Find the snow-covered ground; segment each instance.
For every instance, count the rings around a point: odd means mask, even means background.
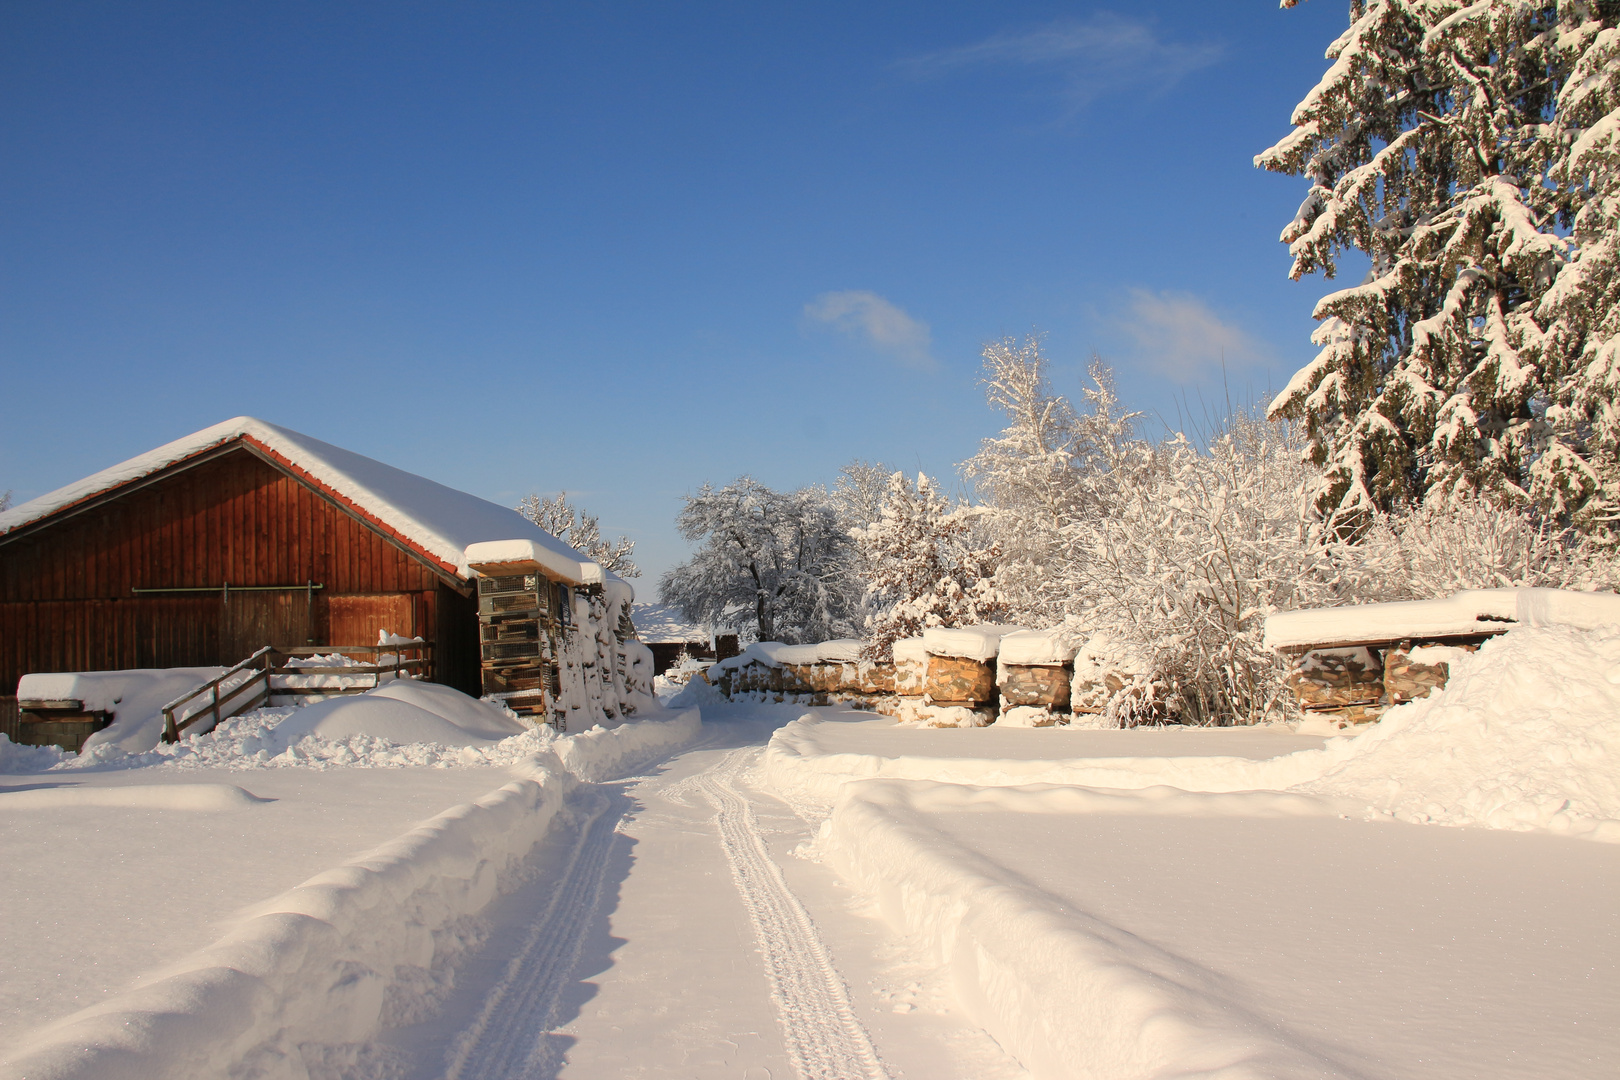
[[[100,998],[0,1077],[138,1074],[343,1078],[690,1077],[1219,1077],[1584,1078],[1620,1072],[1620,895],[1620,670],[1620,631],[1515,630],[1458,663],[1446,693],[1399,708],[1356,736],[1306,737],[1280,727],[1242,730],[920,729],[839,708],[704,703],[701,730],[693,714],[559,738],[535,731],[496,740],[470,730],[493,718],[437,703],[466,745],[392,745],[363,716],[305,716],[279,737],[285,714],[242,719],[210,738],[144,755],[88,755],[89,768],[17,753],[0,799],[22,800],[3,822],[40,817],[49,835],[1,832],[33,881],[6,882],[8,906],[77,897],[56,923],[3,941],[34,990],[14,993],[27,1035],[65,1008]],[[63,945],[75,919],[99,920],[99,943]],[[399,837],[416,818],[459,799],[459,805]],[[52,964],[80,984],[53,983]]]
[[[531,855],[551,840],[568,843],[575,790],[668,753],[700,732],[697,712],[662,712],[651,719],[567,737],[525,728],[502,710],[437,686],[397,683],[380,691],[300,709],[273,709],[231,720],[214,733],[137,755],[110,746],[80,756],[0,745],[0,855],[9,867],[0,894],[11,916],[0,932],[3,1076],[207,1075],[280,1076],[365,1074],[364,1048],[377,1026],[431,1011],[487,931],[484,908],[531,875]]]
[[[403,833],[448,807],[473,801],[511,779],[503,768],[314,769],[194,770],[161,767],[0,777],[0,909],[8,914],[0,923],[0,1045],[130,987],[139,975],[175,961],[216,939],[239,912]],[[232,785],[266,801],[190,809],[187,797],[211,793],[205,785]],[[153,800],[146,806],[107,807],[90,801],[100,794],[144,794]],[[17,793],[49,793],[55,800],[18,808]]]

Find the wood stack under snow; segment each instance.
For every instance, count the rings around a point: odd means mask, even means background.
[[[865,643],[850,638],[811,645],[756,644],[709,669],[708,679],[732,700],[765,700],[816,705],[845,702],[887,713],[905,721],[941,727],[976,727],[998,722],[1004,726],[1041,727],[1069,722],[1073,713],[1101,713],[1112,696],[1136,684],[1132,661],[1100,636],[1083,644],[1080,636],[1065,630],[1033,631],[1014,626],[981,625],[961,628],[929,628],[921,637],[898,640],[892,645],[893,664],[877,664],[861,658]]]
[[[1375,719],[1389,707],[1427,695],[1447,683],[1451,666],[1490,638],[1520,626],[1566,625],[1586,630],[1620,624],[1620,595],[1553,589],[1462,590],[1446,598],[1300,610],[1272,614],[1265,623],[1265,644],[1289,659],[1287,682],[1302,710],[1343,723]]]
[[[775,642],[754,643],[738,655],[713,665],[705,676],[731,700],[754,700],[819,705],[841,702],[875,708],[893,694],[894,666],[861,658],[864,642],[857,639],[839,639],[815,644],[791,645]]]
[[[1077,637],[1063,630],[1027,631],[1005,634],[999,644],[996,681],[1000,696],[1000,723],[1010,726],[1032,727],[1047,726],[1066,720],[1071,700],[1072,665],[1078,646]]]

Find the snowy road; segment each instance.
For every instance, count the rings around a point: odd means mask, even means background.
[[[910,972],[885,961],[882,925],[851,913],[847,893],[825,868],[789,855],[812,831],[787,806],[751,786],[750,773],[772,731],[797,713],[784,709],[727,710],[711,720],[707,708],[703,741],[638,776],[584,790],[573,807],[572,844],[551,844],[534,880],[498,903],[488,944],[463,966],[440,1017],[387,1032],[353,1076],[402,1076],[411,1080],[596,1080],[728,1077],[749,1080],[883,1080],[890,1077],[1015,1078],[1024,1075],[987,1037],[948,1013],[944,995],[914,982],[896,990]]]

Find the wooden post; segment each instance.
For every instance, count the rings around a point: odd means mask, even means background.
[[[163,741],[167,743],[174,743],[178,741],[178,733],[172,708],[165,708],[163,712],[165,721],[164,726]]]

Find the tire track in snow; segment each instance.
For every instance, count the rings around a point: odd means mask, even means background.
[[[587,820],[574,850],[549,899],[470,1026],[458,1036],[449,1055],[446,1080],[552,1080],[561,1064],[561,1051],[554,1033],[564,992],[573,982],[593,917],[600,911],[618,814],[608,814],[608,799],[598,794],[577,808]]]
[[[723,850],[741,898],[755,929],[790,1061],[801,1080],[889,1080],[889,1075],[851,1005],[847,988],[807,912],[792,893],[780,869],[766,850],[751,803],[735,786],[749,759],[759,753],[757,746],[733,750],[717,767],[696,776],[697,787],[718,810],[716,821]]]

